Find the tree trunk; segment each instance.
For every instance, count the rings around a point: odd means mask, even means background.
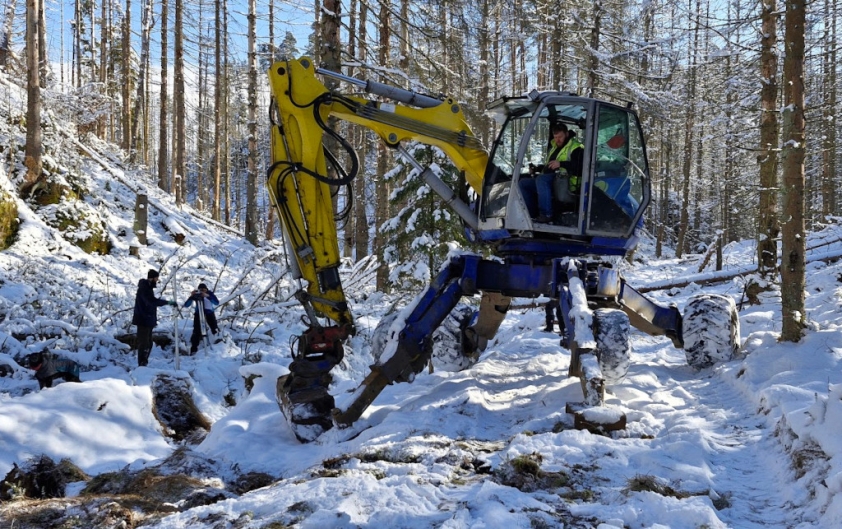
[[[4,18],[2,30],[0,30],[0,68],[5,68],[7,65],[8,57],[11,50],[11,40],[13,27],[15,16],[16,0],[8,0],[6,6],[6,10],[4,14]]]
[[[246,239],[254,245],[258,243],[256,182],[257,182],[257,77],[256,48],[256,0],[249,0],[248,29],[248,80],[249,84],[248,95],[248,117],[249,121],[248,128],[249,133],[248,144],[248,173],[247,178],[245,232]]]
[[[215,45],[214,54],[215,76],[214,99],[214,131],[212,161],[213,195],[212,218],[218,222],[221,217],[221,164],[220,160],[221,152],[221,128],[223,84],[222,57],[222,15],[223,5],[221,0],[215,0]]]
[[[588,81],[587,92],[591,97],[595,97],[598,84],[598,77],[597,73],[599,66],[599,60],[598,53],[600,42],[600,35],[603,11],[602,4],[602,0],[595,0],[593,4],[593,25],[591,30],[589,55],[590,59],[588,69]]]
[[[837,186],[836,179],[837,119],[838,112],[837,105],[837,77],[836,73],[837,59],[836,32],[837,12],[830,0],[825,0],[825,10],[829,15],[830,20],[825,22],[825,42],[826,52],[824,60],[824,90],[826,97],[823,123],[824,134],[821,170],[822,210],[822,221],[825,222],[828,216],[837,215]]]
[[[369,230],[369,223],[366,210],[368,203],[366,189],[368,181],[365,169],[367,165],[363,163],[360,174],[354,181],[354,247],[357,261],[369,255],[369,245],[370,241]],[[360,44],[358,54],[359,62],[365,65],[367,58],[367,53],[365,44],[367,39],[367,22],[369,9],[366,2],[360,2],[359,37]],[[368,134],[366,130],[361,129],[359,137],[360,155],[360,160],[364,162],[367,158],[369,150]]]
[[[81,14],[82,4],[80,0],[76,0],[74,4],[73,51],[73,66],[71,70],[73,73],[73,85],[77,87],[81,87],[81,44],[82,38],[80,33],[81,23]]]
[[[108,69],[109,64],[108,57],[111,45],[110,36],[110,27],[111,21],[110,14],[110,2],[101,1],[100,47],[100,64],[99,79],[101,86],[102,95],[106,97],[110,96]],[[97,119],[96,133],[99,138],[106,138],[106,120],[103,118]]]
[[[761,15],[761,39],[760,76],[763,83],[761,87],[760,144],[760,153],[758,157],[760,185],[757,231],[758,273],[770,280],[777,274],[777,240],[779,235],[778,206],[778,136],[777,31],[777,9],[776,0],[763,0]]]
[[[121,125],[122,135],[122,140],[121,145],[124,150],[128,151],[132,148],[133,142],[131,135],[131,122],[132,118],[131,107],[131,89],[132,85],[131,74],[131,0],[126,0],[126,4],[123,22],[122,57],[122,121]],[[81,68],[79,74],[80,76],[79,85],[81,88]]]
[[[480,110],[484,109],[488,106],[490,89],[489,84],[489,69],[488,67],[490,42],[488,29],[490,13],[490,0],[481,0],[481,15],[478,39],[479,55],[479,91],[477,101],[478,107]],[[479,128],[478,135],[484,145],[490,145],[491,132],[490,120],[483,114],[481,120],[481,125]]]
[[[274,0],[269,0],[269,52],[268,63],[271,65],[275,60],[276,53],[274,29]],[[265,232],[265,241],[271,241],[274,237],[274,226],[275,222],[274,215],[275,207],[266,207],[267,213]]]
[[[150,43],[151,30],[154,23],[153,14],[153,0],[146,0],[144,7],[141,13],[141,53],[139,65],[138,80],[134,109],[131,115],[131,148],[129,152],[129,158],[131,162],[136,162],[138,158],[138,129],[141,119],[146,119],[145,108],[147,89],[146,83],[147,79],[146,67],[148,62]],[[146,137],[141,140],[146,143]]]
[[[48,48],[46,42],[46,19],[44,13],[44,0],[38,0],[38,33],[37,37],[38,41],[38,57],[40,73],[40,80],[41,88],[46,88],[46,83],[49,77],[49,63],[47,55]],[[93,20],[93,9],[91,9],[92,18]],[[93,23],[91,28],[91,34],[93,31]],[[96,79],[95,75],[92,79]],[[93,37],[90,41],[93,42]]]
[[[42,144],[41,121],[41,96],[38,39],[38,27],[42,22],[39,18],[39,0],[27,0],[26,7],[26,47],[27,81],[26,143],[24,163],[26,170],[23,182],[20,191],[20,195],[25,197],[36,190],[37,186],[45,182],[46,177],[42,173]]]
[[[223,94],[220,121],[223,127],[222,134],[222,151],[220,165],[221,177],[224,183],[225,196],[224,219],[225,224],[231,226],[231,181],[229,157],[230,150],[230,146],[228,134],[229,128],[229,109],[228,98],[230,86],[229,71],[228,24],[227,0],[221,0],[223,5],[223,30],[222,34],[223,48]]]
[[[375,177],[375,184],[376,188],[374,253],[378,256],[379,264],[376,275],[376,290],[383,292],[388,290],[389,267],[385,259],[385,254],[387,243],[387,238],[380,227],[390,218],[389,198],[389,185],[385,178],[388,167],[388,153],[384,144],[379,142],[377,165],[377,173]],[[388,3],[382,3],[379,15],[379,22],[380,34],[379,39],[380,45],[378,63],[382,68],[387,68],[389,64],[388,59],[390,52],[390,31],[389,8]]]
[[[184,203],[185,197],[186,164],[184,156],[186,147],[185,128],[185,108],[184,91],[185,87],[184,76],[183,16],[183,0],[175,0],[174,41],[174,91],[173,100],[174,106],[173,110],[174,116],[173,144],[174,148],[173,157],[173,176],[172,180],[175,191],[176,204],[180,206]]]
[[[158,181],[158,187],[165,191],[172,192],[169,179],[168,166],[169,157],[168,142],[168,79],[168,0],[161,0],[161,58],[160,62],[161,70],[160,104],[159,123]]]
[[[804,87],[805,9],[805,0],[786,0],[784,77],[787,81],[784,85],[783,136],[782,163],[784,188],[783,203],[781,285],[782,322],[781,341],[796,342],[802,338],[805,322],[805,269],[804,196],[805,184],[804,150],[805,130]]]
[[[688,52],[690,61],[690,70],[687,82],[687,91],[684,128],[684,160],[682,166],[682,204],[679,223],[679,232],[676,247],[676,257],[681,258],[688,247],[688,242],[691,178],[691,171],[694,136],[696,89],[700,24],[699,4],[701,0],[697,0],[694,29],[693,45]]]
[[[207,103],[207,60],[205,48],[201,34],[203,25],[203,4],[200,0],[199,26],[198,55],[198,87],[196,113],[196,121],[199,132],[207,130],[205,119]],[[205,156],[204,149],[206,134],[195,134],[196,146],[196,161],[195,165],[196,195],[195,208],[200,211],[204,210],[207,201],[206,196],[207,191],[204,172]]]

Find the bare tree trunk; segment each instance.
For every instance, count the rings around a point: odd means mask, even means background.
[[[205,122],[205,110],[207,106],[207,67],[205,47],[201,36],[203,24],[203,2],[200,1],[199,25],[198,58],[198,102],[196,110],[196,121],[199,131],[207,130]],[[204,157],[205,134],[196,134],[196,187],[197,189],[195,206],[197,210],[204,210],[206,203],[206,186],[204,174]]]
[[[761,15],[761,56],[760,60],[762,84],[761,88],[760,145],[758,160],[760,169],[760,187],[757,231],[758,273],[770,280],[777,274],[777,240],[779,235],[778,212],[778,135],[777,31],[777,9],[776,0],[763,0]]]
[[[406,74],[409,74],[410,58],[409,31],[409,0],[400,0],[400,18],[399,65],[400,69]]]
[[[837,132],[836,128],[838,111],[837,106],[837,80],[836,70],[837,50],[836,35],[837,11],[829,0],[825,0],[825,11],[829,14],[830,20],[825,22],[825,44],[827,51],[824,60],[824,90],[826,97],[823,124],[824,132],[823,149],[821,169],[822,212],[823,220],[837,213],[837,200],[836,165]]]
[[[221,0],[223,5],[223,32],[222,36],[223,46],[223,95],[220,119],[223,128],[222,133],[222,140],[221,169],[220,167],[221,176],[224,182],[225,196],[224,221],[226,225],[231,226],[231,180],[229,159],[230,147],[228,134],[229,128],[229,108],[228,99],[230,86],[229,69],[228,26],[227,0]]]
[[[490,13],[490,0],[481,0],[481,15],[479,31],[479,51],[480,55],[479,72],[479,78],[480,84],[477,102],[479,109],[485,109],[489,102],[489,71],[488,66],[490,42],[488,28]],[[482,125],[479,130],[479,136],[484,145],[489,145],[492,131],[491,130],[490,120],[483,114],[482,118]]]
[[[173,143],[174,147],[173,158],[173,185],[175,189],[176,204],[180,206],[185,200],[186,165],[184,156],[186,147],[185,128],[185,108],[184,91],[185,87],[184,76],[183,16],[183,0],[175,0],[174,41],[174,81],[173,108],[174,118]]]
[[[276,52],[274,30],[274,0],[269,0],[269,43],[270,57],[268,57],[268,63],[271,65],[275,60]],[[274,215],[275,207],[268,207],[265,232],[265,241],[271,241],[274,237],[274,226],[275,222]]]
[[[215,46],[214,53],[215,75],[214,100],[214,131],[212,161],[213,191],[212,219],[220,221],[221,191],[221,127],[223,83],[222,60],[222,16],[223,4],[221,0],[215,0]]]
[[[783,136],[782,163],[784,188],[783,195],[782,251],[781,280],[782,323],[781,340],[795,343],[801,339],[805,323],[805,293],[806,279],[804,211],[805,171],[804,163],[805,155],[804,81],[805,15],[806,6],[805,0],[786,0],[784,77],[787,81],[784,86]]]
[[[666,235],[666,227],[670,210],[669,197],[669,191],[672,184],[671,171],[672,163],[672,142],[666,140],[664,148],[662,176],[659,213],[658,217],[659,221],[657,226],[656,247],[656,256],[661,257],[663,249],[664,240]]]
[[[39,22],[38,27],[38,57],[39,63],[41,88],[46,88],[46,83],[49,77],[49,63],[47,55],[48,51],[46,41],[46,19],[44,13],[44,0],[38,0],[38,18]],[[92,17],[93,20],[93,9],[91,9]],[[90,29],[93,33],[93,24]],[[95,75],[92,79],[96,79]],[[93,37],[91,41],[93,44]]]
[[[257,219],[257,199],[256,186],[257,174],[257,75],[256,52],[256,0],[249,0],[248,29],[248,77],[249,81],[248,98],[248,128],[249,134],[248,145],[249,149],[246,200],[245,235],[247,240],[256,246],[258,242]]]
[[[134,109],[131,115],[131,148],[129,152],[129,157],[130,161],[136,162],[138,158],[138,130],[140,119],[146,120],[146,116],[144,112],[145,108],[147,89],[147,74],[146,69],[148,62],[150,43],[151,30],[154,23],[153,14],[153,0],[146,0],[145,4],[141,13],[141,54],[140,58],[136,96],[134,103]],[[145,136],[141,141],[146,142]]]
[[[4,68],[7,66],[8,56],[11,50],[10,46],[14,20],[15,18],[16,0],[9,0],[6,6],[6,11],[4,14],[4,18],[2,30],[0,30],[0,68]]]
[[[388,153],[384,144],[379,142],[376,182],[375,226],[379,228],[390,217],[389,204],[389,185],[385,178],[388,167]],[[379,264],[376,275],[376,290],[381,291],[388,291],[389,268],[385,260],[385,254],[387,239],[382,229],[375,229],[374,250],[379,260]],[[388,4],[384,2],[381,6],[379,17],[380,34],[379,38],[380,46],[378,60],[379,65],[385,68],[389,65],[388,60],[390,52],[390,31],[389,8]]]
[[[360,173],[347,188],[349,205],[354,207],[348,211],[348,215],[343,232],[343,257],[350,258],[354,257],[356,230],[356,195],[359,184],[364,181],[365,171],[361,168]],[[354,64],[356,57],[357,26],[359,2],[355,0],[350,0],[349,12],[347,53],[351,63],[347,67],[347,75],[354,77]],[[363,127],[356,127],[351,130],[351,142],[360,159],[364,161],[362,149],[364,134]]]
[[[369,148],[368,135],[365,130],[360,130],[360,158],[363,163],[360,175],[354,182],[354,195],[355,199],[354,218],[354,247],[357,261],[369,255],[369,245],[370,241],[369,230],[369,223],[366,210],[368,202],[366,194],[366,188],[368,184],[365,161],[367,157]],[[360,2],[359,39],[360,44],[358,54],[360,63],[365,64],[367,57],[367,51],[365,45],[367,38],[367,22],[369,9],[366,2]]]
[[[600,36],[602,19],[603,13],[602,0],[595,0],[593,4],[593,26],[591,30],[589,55],[590,59],[588,69],[588,80],[587,93],[593,97],[596,96],[596,92],[598,84],[598,77],[599,59],[598,54],[600,42]]]
[[[126,4],[123,23],[122,56],[123,61],[122,68],[122,117],[122,140],[121,145],[124,150],[128,151],[132,148],[133,142],[131,135],[131,122],[132,118],[131,107],[131,89],[132,85],[131,78],[131,0],[126,0]],[[80,87],[81,85],[81,69],[80,71]]]
[[[100,47],[100,66],[99,79],[101,86],[102,95],[106,97],[110,96],[109,84],[108,67],[109,63],[107,59],[111,45],[110,36],[110,27],[111,22],[110,15],[110,1],[104,0],[101,3]],[[99,138],[106,138],[106,122],[104,118],[97,119],[96,133]]]
[[[159,132],[158,175],[158,187],[163,190],[171,192],[168,169],[169,154],[168,145],[168,76],[168,4],[169,0],[162,0],[161,5],[161,76],[160,99]]]
[[[682,205],[679,224],[679,233],[676,248],[676,257],[681,258],[688,246],[687,241],[688,237],[690,200],[692,154],[694,141],[694,134],[696,91],[696,87],[700,25],[699,4],[701,0],[697,0],[695,19],[694,35],[692,49],[688,51],[690,60],[690,69],[687,86],[684,145],[684,161],[682,167]]]
[[[26,47],[27,81],[26,143],[24,163],[26,171],[20,191],[21,196],[25,197],[35,190],[37,186],[45,181],[45,177],[42,173],[42,144],[41,121],[41,96],[38,42],[38,25],[42,23],[39,17],[38,0],[27,0],[26,7]]]
[[[74,7],[74,22],[73,35],[74,39],[73,52],[74,67],[71,71],[75,73],[74,86],[81,87],[81,77],[81,42],[82,40],[80,31],[81,27],[81,12],[82,6],[80,0],[76,0]]]
[[[321,48],[321,44],[320,40],[322,36],[320,14],[321,16],[320,1],[322,0],[314,0],[314,18],[312,35],[313,39],[313,49],[312,51],[315,64],[320,64],[321,59],[320,55]]]

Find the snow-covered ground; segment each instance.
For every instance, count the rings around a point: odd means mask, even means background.
[[[156,518],[149,527],[234,527],[509,528],[520,527],[677,528],[842,527],[842,307],[842,264],[809,264],[807,306],[810,326],[800,344],[779,343],[780,301],[770,293],[761,305],[740,308],[743,348],[739,358],[697,373],[668,339],[633,332],[632,365],[625,381],[610,388],[607,404],[627,414],[627,429],[604,436],[576,430],[564,405],[583,400],[579,380],[566,377],[570,356],[553,333],[543,332],[543,309],[514,309],[477,364],[462,372],[424,372],[411,384],[390,385],[350,430],[331,430],[309,445],[296,442],[275,401],[275,382],[289,366],[291,338],[303,329],[279,244],[255,249],[236,235],[196,216],[189,206],[180,210],[141,176],[126,175],[99,150],[102,159],[79,162],[92,193],[86,200],[105,220],[115,249],[106,257],[84,254],[47,225],[39,212],[20,201],[21,231],[14,247],[0,253],[0,361],[15,372],[0,378],[0,476],[37,455],[69,459],[90,475],[155,467],[179,449],[204,462],[202,477],[217,485],[247,472],[269,473],[274,482],[262,488]],[[114,336],[134,329],[129,326],[136,284],[150,267],[162,270],[162,297],[183,301],[199,281],[212,286],[222,302],[218,312],[224,340],[184,357],[191,322],[167,306],[159,310],[161,332],[180,331],[182,354],[155,346],[148,367],[138,368],[134,353]],[[188,381],[196,403],[213,425],[199,444],[174,443],[153,416],[151,381],[164,372]],[[364,377],[372,360],[369,342],[375,325],[396,299],[373,292],[369,284],[355,283],[348,288],[360,332],[349,343],[333,387],[339,406]],[[642,286],[691,276],[700,258],[655,260],[645,244],[633,265],[624,264],[623,273],[631,285]],[[45,348],[82,365],[81,384],[63,383],[40,391],[32,373],[21,365],[24,354]],[[743,284],[738,280],[704,287],[694,285],[649,293],[652,298],[684,307],[689,297],[701,292],[729,295],[740,305]],[[151,200],[148,246],[129,257],[134,190],[147,189]],[[751,243],[726,247],[726,267],[733,269],[752,264]],[[163,227],[174,220],[186,229],[187,241],[180,247]],[[15,523],[13,502],[0,506],[4,526]],[[830,227],[809,241],[839,239],[842,230]],[[11,190],[8,163],[0,164],[0,185]],[[69,485],[69,494],[79,493],[84,482]]]

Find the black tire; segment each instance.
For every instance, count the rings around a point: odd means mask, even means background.
[[[433,332],[432,341],[426,343],[433,348],[427,351],[431,356],[435,368],[450,372],[463,370],[477,362],[478,354],[471,354],[472,349],[470,340],[464,336],[475,311],[469,306],[461,304],[456,306],[438,328]],[[396,333],[392,331],[391,327],[402,311],[396,311],[383,317],[375,329],[372,339],[372,353],[377,362],[391,341],[397,338]]]
[[[596,352],[603,378],[607,384],[617,384],[624,379],[629,369],[631,360],[630,327],[629,319],[626,313],[617,309],[603,309],[596,309],[593,314],[593,332],[597,348]]]
[[[717,363],[731,360],[740,347],[740,324],[735,302],[729,297],[712,294],[696,295],[688,302],[683,316],[682,329],[686,359],[689,365],[697,369],[707,368]]]
[[[400,309],[395,311],[383,317],[376,327],[372,336],[371,345],[371,350],[375,361],[379,361],[386,347],[393,338],[391,330],[391,326],[400,314]],[[397,339],[396,335],[393,339]]]
[[[466,330],[470,324],[475,310],[467,305],[459,304],[451,312],[439,327],[434,331],[432,356],[434,368],[450,372],[460,371],[468,368],[475,364],[478,359],[478,353],[473,352],[469,341],[465,335]]]

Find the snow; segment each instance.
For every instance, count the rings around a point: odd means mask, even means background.
[[[155,528],[220,527],[219,520],[249,520],[246,526],[444,528],[586,527],[591,528],[829,528],[842,526],[842,305],[842,264],[809,264],[806,333],[798,344],[780,342],[780,298],[773,292],[763,295],[761,305],[740,307],[743,347],[738,358],[698,372],[686,365],[685,355],[666,339],[632,331],[632,364],[624,381],[608,388],[606,411],[590,411],[597,418],[626,413],[627,428],[604,436],[574,429],[564,405],[583,400],[579,380],[566,377],[571,354],[559,346],[559,336],[543,331],[543,309],[513,309],[477,364],[461,372],[422,371],[412,384],[389,385],[352,428],[330,430],[311,444],[299,444],[286,424],[275,400],[275,382],[289,366],[291,338],[302,332],[302,311],[289,300],[297,285],[284,272],[281,244],[256,248],[185,207],[180,210],[143,175],[125,175],[150,194],[149,246],[140,248],[140,259],[128,255],[134,196],[103,157],[84,164],[115,247],[110,256],[84,255],[24,202],[19,202],[23,222],[17,243],[0,254],[0,362],[15,372],[0,378],[0,476],[35,455],[70,459],[89,474],[152,467],[185,445],[169,440],[152,414],[151,382],[161,372],[189,379],[195,402],[214,425],[205,439],[188,449],[214,463],[221,479],[256,470],[274,476],[272,485],[160,518]],[[113,337],[128,330],[136,282],[150,267],[162,270],[160,295],[184,301],[199,281],[216,286],[223,339],[193,356],[181,356],[178,372],[173,348],[153,347],[149,367],[137,368],[135,354]],[[340,404],[350,397],[373,364],[370,342],[375,326],[393,305],[412,307],[412,295],[374,293],[370,284],[357,284],[348,292],[360,331],[346,346],[346,358],[334,372],[333,392]],[[670,284],[694,275],[700,256],[656,259],[645,243],[633,264],[622,264],[622,273],[631,285]],[[40,391],[32,373],[20,365],[24,354],[47,348],[82,365],[81,384],[62,383]],[[691,296],[700,292],[726,295],[741,305],[741,279],[704,286],[693,283],[646,294],[661,303],[676,303],[682,310]],[[514,461],[533,457],[543,474],[558,478],[520,489],[502,477]],[[184,352],[191,323],[167,306],[159,310],[159,332],[172,332],[177,325]],[[732,271],[752,268],[753,242],[729,245],[725,263]],[[170,218],[187,232],[185,246],[175,245],[161,223]],[[842,238],[842,229],[832,225],[806,242]],[[630,484],[648,477],[662,491],[636,490]],[[824,243],[823,253],[839,252],[841,243]]]

